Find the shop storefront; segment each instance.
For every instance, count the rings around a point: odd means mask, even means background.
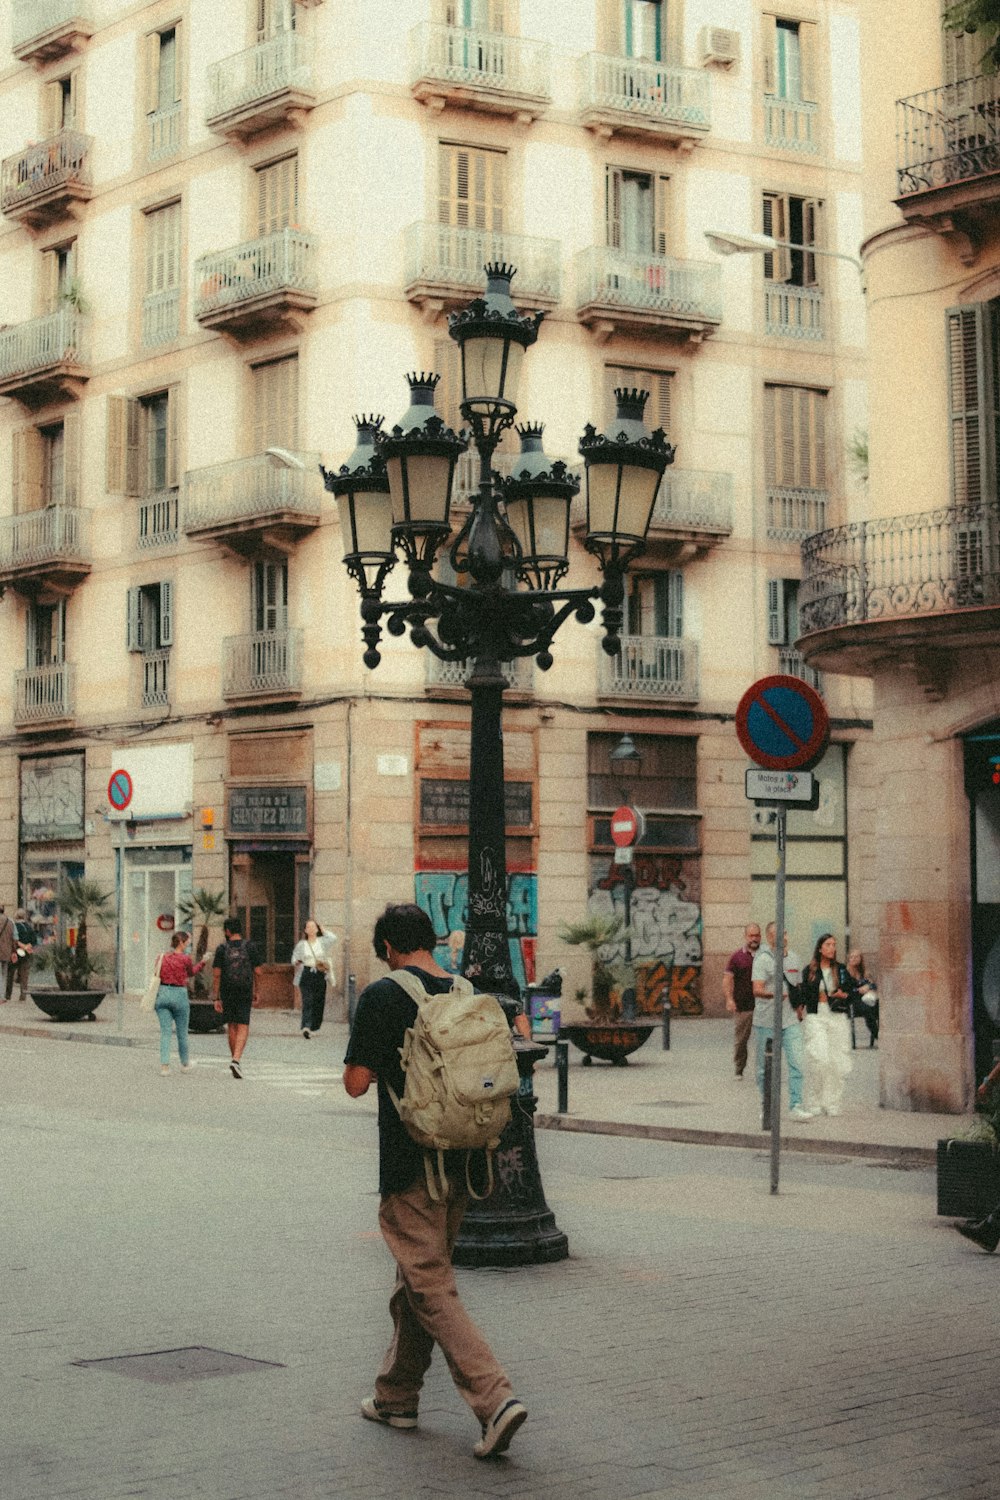
[[[59,895],[67,880],[84,876],[84,757],[83,753],[25,758],[20,763],[20,903],[27,911],[42,946],[66,941],[68,934],[59,906]]]

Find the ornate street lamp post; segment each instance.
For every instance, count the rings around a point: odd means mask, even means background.
[[[502,730],[503,663],[532,655],[542,671],[552,666],[551,642],[565,620],[592,621],[598,599],[603,607],[603,649],[613,656],[619,650],[626,568],[643,548],[660,481],[674,454],[661,429],[651,435],[641,421],[647,392],[617,391],[618,413],[606,435],[587,425],[580,446],[586,472],[587,524],[584,546],[597,557],[603,578],[599,587],[563,589],[558,586],[568,569],[569,510],[580,483],[564,464],[545,458],[540,425],[520,427],[521,459],[506,482],[493,472],[492,459],[504,431],[515,423],[518,381],[525,353],[537,339],[542,313],[519,313],[509,295],[513,266],[488,264],[486,293],[449,318],[449,332],[460,348],[463,432],[452,432],[432,407],[438,375],[410,374],[411,404],[398,424],[386,433],[378,416],[357,417],[358,445],[347,464],[323,477],[339,504],[347,570],[360,589],[366,666],[377,668],[383,620],[393,637],[409,632],[412,643],[446,662],[470,661],[471,727],[467,922],[462,969],[484,989],[520,1001],[509,951]],[[451,533],[450,505],[455,463],[472,439],[479,457],[481,479],[470,513],[449,550],[450,560],[463,587],[444,583],[433,575],[434,560]],[[408,566],[408,599],[383,600],[384,583],[400,554]],[[521,1259],[559,1258],[542,1252]]]

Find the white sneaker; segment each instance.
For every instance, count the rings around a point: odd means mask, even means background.
[[[527,1411],[523,1404],[512,1396],[502,1403],[488,1420],[482,1424],[482,1437],[473,1447],[474,1456],[481,1459],[496,1456],[506,1451],[515,1433],[527,1418]]]
[[[191,1071],[196,1065],[195,1060],[191,1059],[186,1063],[181,1065],[181,1071]]]
[[[814,1117],[812,1112],[801,1107],[797,1106],[789,1111],[790,1118],[797,1121],[806,1122],[811,1121]]]

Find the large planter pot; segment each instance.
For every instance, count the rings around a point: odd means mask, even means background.
[[[1000,1201],[1000,1151],[986,1141],[938,1140],[937,1151],[937,1215],[950,1217],[979,1218],[990,1212]]]
[[[642,1046],[660,1023],[656,1018],[644,1018],[628,1021],[623,1020],[576,1023],[561,1023],[558,1038],[570,1040],[584,1054],[583,1065],[588,1067],[594,1058],[607,1061],[617,1066],[626,1066],[628,1056]]]
[[[224,1026],[222,1014],[216,1011],[212,1000],[191,999],[190,1006],[189,1031],[201,1034],[222,1030]]]
[[[36,1006],[54,1020],[62,1022],[73,1022],[85,1019],[94,1020],[94,1012],[104,999],[106,992],[84,990],[80,991],[63,991],[56,988],[31,989],[31,996]]]

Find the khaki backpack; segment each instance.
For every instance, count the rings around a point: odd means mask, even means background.
[[[443,1152],[455,1149],[486,1149],[488,1176],[486,1193],[476,1194],[470,1182],[468,1155],[466,1161],[466,1181],[471,1197],[487,1197],[493,1188],[492,1153],[511,1117],[511,1098],[518,1092],[519,1076],[509,1025],[499,1001],[492,995],[476,993],[470,981],[457,975],[449,991],[431,996],[414,973],[402,968],[391,973],[392,980],[416,1003],[419,1011],[413,1025],[407,1029],[400,1052],[405,1081],[402,1099],[387,1090],[410,1137],[425,1149],[425,1169],[429,1194],[437,1202],[448,1193]],[[437,1151],[436,1176],[430,1152]]]

